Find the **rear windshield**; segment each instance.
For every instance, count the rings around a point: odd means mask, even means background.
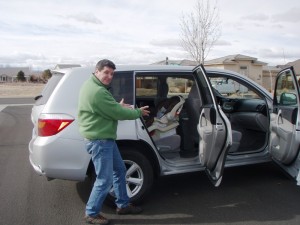
[[[52,75],[52,76],[48,81],[41,93],[41,94],[35,97],[36,100],[35,105],[42,105],[46,104],[52,93],[59,82],[63,76],[65,74],[60,73],[56,73]]]

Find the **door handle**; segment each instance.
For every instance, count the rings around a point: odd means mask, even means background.
[[[216,126],[216,130],[223,130],[224,127],[222,123],[217,123]]]
[[[279,124],[283,124],[282,110],[281,109],[278,111],[277,118],[277,126],[279,126]]]

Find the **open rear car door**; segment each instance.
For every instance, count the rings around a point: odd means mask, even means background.
[[[221,182],[225,163],[226,156],[230,147],[232,143],[232,135],[230,122],[226,116],[219,107],[215,100],[211,85],[205,71],[204,67],[201,65],[193,69],[194,74],[197,79],[199,91],[202,99],[202,105],[200,111],[200,116],[198,126],[197,126],[200,137],[199,142],[199,156],[201,164],[206,168],[207,174],[212,182],[215,186],[219,186]]]
[[[271,116],[271,121],[270,123],[271,129],[269,150],[273,160],[290,175],[297,181],[297,185],[300,185],[300,157],[299,153],[300,135],[300,120],[299,122],[300,115],[299,109],[300,99],[299,84],[293,66],[280,71],[276,80],[273,103],[273,112]]]

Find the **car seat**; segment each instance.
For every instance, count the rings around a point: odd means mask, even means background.
[[[157,105],[157,110],[156,117],[154,117],[153,122],[148,128],[148,130],[151,134],[154,141],[159,149],[166,149],[170,150],[179,149],[181,140],[180,136],[176,133],[176,129],[179,125],[179,114],[182,108],[185,101],[182,96],[174,96],[165,100],[164,100]]]

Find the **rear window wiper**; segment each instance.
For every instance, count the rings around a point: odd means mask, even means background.
[[[37,100],[41,98],[42,96],[43,98],[43,95],[39,95],[35,97],[34,96],[34,100]]]

